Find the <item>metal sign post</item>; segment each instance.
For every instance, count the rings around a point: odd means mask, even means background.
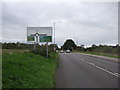
[[[35,36],[36,40],[34,43],[34,53],[36,53],[36,44],[38,44],[38,38],[39,34],[37,33],[33,34],[30,36]]]
[[[36,51],[36,43],[34,41],[34,54]]]
[[[53,23],[54,25],[54,52],[56,50],[55,45],[55,22]]]
[[[48,57],[48,42],[46,42],[46,57]]]

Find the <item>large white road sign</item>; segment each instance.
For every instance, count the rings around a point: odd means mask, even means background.
[[[52,42],[52,27],[27,27],[27,41],[30,42]]]

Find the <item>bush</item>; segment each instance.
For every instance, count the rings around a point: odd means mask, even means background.
[[[39,54],[45,57],[46,57],[46,45],[41,45],[41,46],[38,44],[36,44],[36,47],[35,52],[32,48],[32,52],[36,54]],[[52,46],[48,46],[48,57],[50,57],[49,53],[50,55],[50,52],[53,52],[54,51]]]

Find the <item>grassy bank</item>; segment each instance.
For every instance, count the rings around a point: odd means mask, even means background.
[[[93,52],[82,52],[84,51],[78,53],[92,54],[93,55],[105,56],[114,58],[118,58],[118,55],[112,54],[103,53]]]
[[[2,72],[3,74],[2,81],[3,79],[2,84],[3,88],[54,88],[55,84],[55,79],[54,77],[57,64],[57,57],[58,57],[57,53],[52,53],[50,54],[50,58],[46,58],[39,55],[27,52],[7,52],[9,53],[3,51],[2,60]]]

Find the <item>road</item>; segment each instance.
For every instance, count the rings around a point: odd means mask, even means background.
[[[118,80],[119,76],[118,69],[118,63],[102,59],[89,56],[78,53],[60,53],[59,60],[59,64],[58,68],[56,72],[56,88],[118,88]]]

